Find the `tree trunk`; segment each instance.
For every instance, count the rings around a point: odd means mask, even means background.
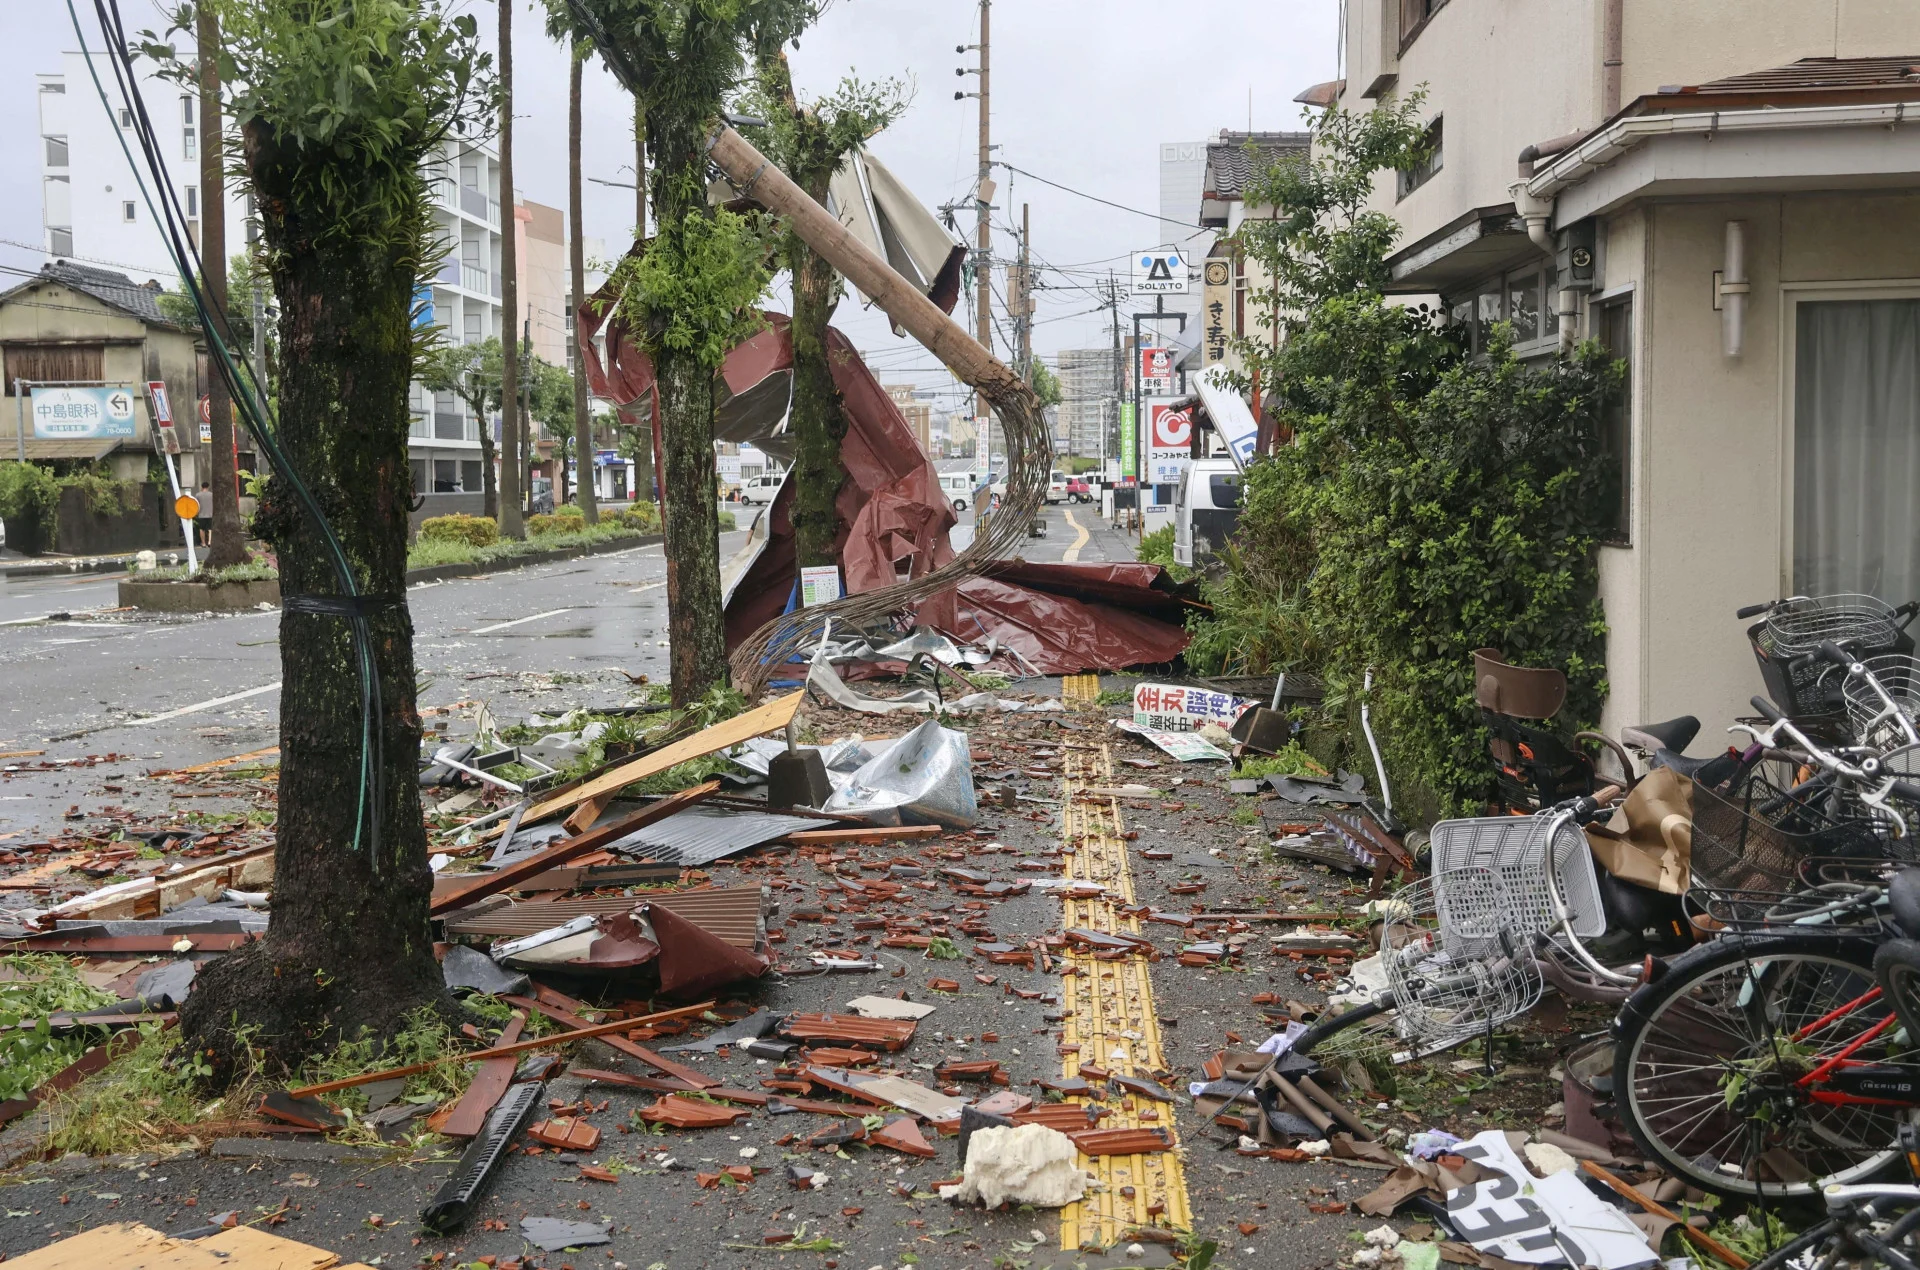
[[[800,567],[837,564],[836,543],[842,526],[836,500],[847,474],[840,451],[847,428],[843,399],[833,379],[827,351],[827,332],[836,297],[837,272],[794,235],[788,234],[794,310],[790,330],[794,376],[790,419],[794,445],[792,521]],[[818,199],[825,192],[807,191]]]
[[[578,317],[579,307],[584,301],[584,264],[581,146],[582,126],[582,85],[585,51],[576,40],[571,51],[569,90],[569,228],[570,308],[567,318],[568,327],[574,334],[570,371],[572,376],[574,446],[580,474],[578,500],[588,526],[598,523],[595,457]]]
[[[512,3],[498,0],[498,67],[501,101],[499,148],[499,174],[501,217],[500,293],[503,310],[501,337],[503,357],[501,396],[503,402],[500,477],[500,531],[503,538],[520,539],[526,536],[522,514],[522,486],[527,484],[525,454],[521,446],[516,417],[519,378],[517,268],[517,226],[513,188],[513,144]]]
[[[216,15],[208,4],[196,5],[196,31],[199,57],[200,224],[199,249],[208,308],[216,315],[215,328],[224,328],[228,305],[221,93],[217,57],[219,34]],[[239,515],[232,401],[226,383],[210,355],[208,386],[211,440],[209,454],[212,529],[210,549],[205,564],[208,569],[227,568],[249,560]]]
[[[664,497],[672,704],[684,707],[728,680],[719,564],[714,441],[714,373],[691,352],[668,347],[662,336],[671,314],[651,315],[650,345],[654,350],[664,465],[661,483]],[[655,221],[663,227],[683,225],[688,219],[713,215],[706,199],[706,154],[699,120],[672,125],[655,113],[649,120],[648,142],[655,166],[653,185]]]
[[[257,523],[278,548],[282,588],[289,600],[281,619],[280,769],[273,921],[266,939],[206,966],[180,1016],[183,1036],[212,1060],[218,1078],[231,1077],[246,1047],[242,1029],[278,1063],[290,1066],[344,1036],[392,1034],[420,1006],[447,1001],[427,922],[431,883],[415,766],[422,729],[416,706],[412,627],[404,599],[411,478],[408,457],[411,314],[416,278],[407,252],[347,242],[269,215],[265,225],[281,312],[280,430],[290,461],[327,516],[364,594],[375,598],[367,618],[380,693],[373,785],[363,792],[361,682],[349,619],[301,610],[295,597],[336,597],[341,591],[327,546],[283,479],[271,483]]]
[[[499,517],[499,501],[496,465],[496,445],[484,397],[479,407],[469,403],[477,417],[482,456],[483,496],[483,515],[491,520]]]

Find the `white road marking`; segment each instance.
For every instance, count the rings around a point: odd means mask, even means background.
[[[573,611],[572,606],[548,611],[476,629],[466,633],[473,635],[485,634]]]
[[[189,705],[159,714],[136,719],[116,720],[71,732],[48,737],[48,741],[60,741],[76,739],[102,731],[120,727],[143,726],[158,723],[240,701],[280,689],[283,681],[275,681],[266,685]]]
[[[660,588],[667,584],[663,581],[659,581],[629,589],[629,594],[636,594]]]
[[[1090,531],[1076,520],[1070,509],[1063,513],[1067,524],[1077,531],[1078,537],[1065,551],[1061,559],[1063,563],[1078,562],[1080,551],[1090,540]]]

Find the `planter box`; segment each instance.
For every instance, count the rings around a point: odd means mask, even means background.
[[[280,583],[274,580],[212,584],[198,582],[146,581],[126,580],[118,584],[118,602],[120,606],[160,612],[248,611],[263,603],[278,607],[280,600]]]

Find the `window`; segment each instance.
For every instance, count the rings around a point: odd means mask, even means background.
[[[1920,298],[1802,302],[1797,305],[1794,382],[1793,589],[1808,596],[1857,591],[1897,603],[1920,595]]]
[[[45,137],[46,167],[68,167],[70,163],[68,142],[65,137]]]
[[[195,185],[188,185],[183,188],[185,210],[188,217],[195,217],[199,215],[198,205],[199,191]]]
[[[196,159],[197,124],[195,99],[189,95],[182,95],[180,99],[182,110],[182,132],[183,158],[187,160]]]
[[[5,361],[0,373],[4,375],[6,395],[12,395],[15,379],[44,383],[98,381],[104,377],[104,344],[11,343],[0,347],[0,358]]]
[[[478,460],[465,460],[460,463],[460,481],[464,492],[481,492],[483,484],[482,462]]]
[[[1630,296],[1597,307],[1595,314],[1595,336],[1607,351],[1627,365],[1620,397],[1611,403],[1601,419],[1600,452],[1609,472],[1614,474],[1616,486],[1615,509],[1611,524],[1601,540],[1614,545],[1629,545],[1631,541],[1632,482],[1631,469],[1631,431],[1633,384],[1633,304]]]
[[[1448,0],[1398,0],[1400,11],[1400,31],[1402,48],[1414,38],[1432,16],[1445,6]]]
[[[131,129],[133,126],[133,118],[130,109],[122,107],[117,111],[119,126],[123,129]]]
[[[65,88],[63,83],[41,83],[40,89],[43,93],[58,94],[64,94]]]
[[[424,459],[411,459],[410,464],[413,480],[415,494],[424,494],[428,492],[429,476],[429,461]]]
[[[69,256],[73,254],[73,242],[71,228],[48,228],[48,249],[54,256]]]
[[[1443,119],[1437,118],[1427,127],[1425,135],[1426,151],[1422,159],[1412,168],[1399,170],[1397,174],[1397,199],[1403,199],[1443,169]]]
[[[480,343],[484,337],[482,327],[482,316],[479,312],[470,311],[463,313],[463,343],[470,344]]]
[[[461,493],[458,476],[458,461],[450,459],[434,459],[433,464],[433,493]]]
[[[1542,319],[1541,275],[1536,272],[1509,278],[1507,285],[1507,305],[1508,319],[1514,326],[1514,343],[1523,344],[1538,339],[1544,333]]]
[[[124,200],[121,205],[123,221],[129,223],[137,222],[137,207],[135,202],[131,200]]]

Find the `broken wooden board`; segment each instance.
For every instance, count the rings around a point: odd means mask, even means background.
[[[49,908],[42,917],[73,919],[125,920],[157,917],[193,899],[216,900],[225,889],[260,890],[271,884],[274,874],[274,848],[269,846],[235,854],[173,874],[142,878],[101,888]]]
[[[536,851],[492,872],[475,874],[465,886],[433,896],[429,915],[438,917],[507,890],[516,889],[528,880],[592,852],[635,831],[673,815],[718,791],[719,782],[709,781],[650,804],[631,814],[592,831],[562,840],[542,850]]]
[[[617,766],[599,776],[533,806],[523,818],[523,825],[530,825],[604,795],[611,795],[631,784],[686,762],[730,748],[754,737],[786,728],[793,718],[806,693],[802,690],[772,701],[671,744]]]
[[[26,1270],[233,1270],[234,1266],[254,1270],[325,1270],[339,1265],[339,1255],[247,1226],[236,1226],[199,1240],[178,1240],[135,1222],[99,1226],[8,1260],[8,1265]]]

